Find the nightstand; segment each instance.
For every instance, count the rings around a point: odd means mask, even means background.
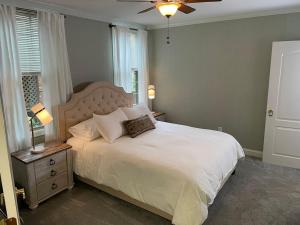
[[[29,149],[12,153],[12,160],[15,182],[23,186],[25,190],[26,202],[29,206],[30,209],[35,209],[42,202],[60,192],[66,189],[71,189],[74,184],[73,179],[71,146],[66,144],[60,144],[53,147],[46,148],[44,152],[39,154],[32,154]]]
[[[153,115],[156,120],[166,122],[166,113],[158,112],[153,112]]]

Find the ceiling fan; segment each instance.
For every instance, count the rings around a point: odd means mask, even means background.
[[[137,14],[140,14],[145,13],[157,8],[163,16],[170,17],[175,15],[177,11],[178,10],[186,14],[193,13],[196,9],[185,4],[196,3],[215,2],[219,2],[223,0],[139,0],[116,0],[119,2],[148,2],[153,4],[155,5],[142,11]]]

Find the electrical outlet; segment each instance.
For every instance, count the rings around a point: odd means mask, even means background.
[[[218,131],[222,132],[223,130],[223,128],[222,127],[218,127]]]

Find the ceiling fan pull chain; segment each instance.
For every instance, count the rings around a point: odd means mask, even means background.
[[[169,24],[170,17],[167,17],[168,21],[168,29],[167,34],[168,32],[167,38],[167,42],[165,43],[170,44],[170,22]]]

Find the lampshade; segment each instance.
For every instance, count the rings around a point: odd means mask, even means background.
[[[44,109],[45,109],[44,105],[41,103],[39,103],[37,104],[33,106],[32,105],[31,111],[35,114]]]
[[[149,85],[148,88],[148,98],[151,99],[155,99],[155,93],[156,95],[155,90],[155,86],[153,85]]]
[[[180,3],[172,2],[160,2],[162,3],[158,3],[157,6],[158,9],[163,16],[165,16],[169,17],[175,15],[178,9],[181,5]]]
[[[44,126],[52,122],[53,121],[53,117],[51,115],[45,108],[43,104],[39,103],[35,105],[31,108],[31,110],[39,120],[43,126]]]

